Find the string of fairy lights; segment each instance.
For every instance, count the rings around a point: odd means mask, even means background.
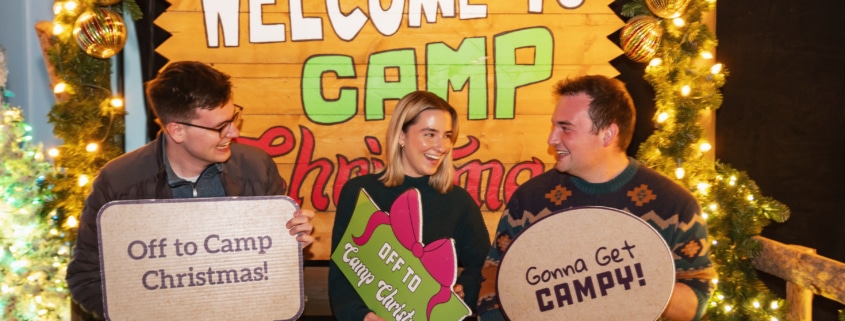
[[[56,136],[63,140],[63,145],[47,150],[52,165],[37,150],[14,156],[26,160],[30,170],[41,169],[38,164],[50,164],[45,173],[17,179],[34,181],[39,190],[10,188],[14,183],[2,182],[4,208],[0,220],[5,228],[0,231],[0,260],[4,260],[0,273],[0,318],[23,320],[69,320],[64,272],[90,181],[104,163],[121,154],[125,112],[122,94],[110,91],[111,57],[123,48],[127,36],[121,13],[126,10],[137,20],[141,11],[133,0],[55,0],[53,8],[52,47],[48,52],[57,79],[53,87],[58,102],[48,115]],[[713,280],[715,291],[709,302],[707,320],[785,320],[783,300],[770,293],[757,278],[751,260],[760,249],[753,239],[771,221],[784,222],[790,214],[786,206],[761,194],[755,183],[745,173],[713,160],[712,147],[699,123],[702,113],[715,111],[723,102],[719,89],[724,85],[727,72],[722,64],[715,61],[716,37],[702,20],[703,15],[714,8],[716,0],[633,0],[623,6],[622,15],[630,17],[620,35],[620,45],[628,58],[644,64],[644,78],[655,90],[655,131],[640,147],[637,157],[643,163],[671,177],[690,189],[699,200],[709,227],[711,252],[719,277]],[[37,201],[19,202],[26,197],[12,195],[24,191],[28,193],[38,192]],[[20,146],[28,136],[17,129],[15,142]],[[27,173],[22,167],[12,171]]]
[[[784,301],[770,292],[757,277],[752,258],[759,252],[760,246],[752,237],[758,235],[770,221],[784,222],[791,214],[786,206],[761,194],[758,187],[745,173],[713,160],[713,146],[705,137],[700,121],[704,113],[713,113],[722,103],[723,98],[719,90],[725,83],[726,71],[724,65],[715,61],[716,37],[704,20],[704,14],[715,8],[715,0],[635,0],[623,5],[622,14],[630,18],[620,33],[620,45],[629,59],[646,64],[644,78],[655,89],[655,132],[640,146],[637,156],[644,164],[674,178],[693,192],[703,209],[702,216],[708,223],[710,248],[718,277],[712,281],[715,290],[708,304],[707,320],[757,320],[774,321],[785,320]]]

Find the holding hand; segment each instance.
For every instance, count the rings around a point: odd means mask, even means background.
[[[310,235],[313,231],[313,227],[310,223],[314,216],[314,212],[310,210],[299,209],[294,213],[294,217],[286,223],[286,227],[289,231],[290,236],[296,235],[297,241],[301,243],[303,248],[309,246],[315,239]]]
[[[462,301],[464,298],[464,293],[463,286],[460,284],[455,284],[453,288],[453,292],[455,292],[459,297]]]

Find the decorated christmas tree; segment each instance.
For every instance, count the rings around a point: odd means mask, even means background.
[[[0,191],[2,195],[0,202],[0,320],[69,320],[69,303],[65,280],[65,271],[69,256],[69,244],[64,239],[64,233],[53,215],[45,212],[44,202],[51,198],[50,186],[44,180],[53,173],[53,165],[46,161],[41,146],[33,143],[30,135],[31,127],[24,121],[21,109],[10,106],[5,100],[13,94],[5,90],[7,75],[5,54],[0,47],[0,102],[2,113],[0,124],[0,155],[2,162],[0,169]]]

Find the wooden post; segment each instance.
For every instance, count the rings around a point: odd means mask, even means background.
[[[52,33],[53,24],[49,21],[40,21],[35,24],[35,29],[41,48],[46,67],[49,77],[51,86],[50,91],[52,91],[55,86],[60,80],[57,75],[56,69],[50,60],[48,52],[55,44]],[[56,101],[61,102],[67,100],[69,94],[65,93],[60,94],[56,94]]]
[[[793,282],[787,280],[786,287],[786,297],[789,309],[787,313],[787,320],[796,321],[812,321],[812,303],[814,295],[812,291]],[[817,250],[797,245],[788,245],[793,248],[793,249],[802,253],[815,254]]]

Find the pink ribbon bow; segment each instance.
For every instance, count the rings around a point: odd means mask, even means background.
[[[441,290],[430,299],[427,308],[427,319],[430,319],[431,312],[436,305],[449,301],[452,293],[451,289],[456,280],[456,274],[455,253],[453,240],[449,238],[439,239],[425,246],[421,241],[422,235],[422,208],[419,201],[420,197],[418,189],[410,189],[405,192],[392,204],[390,214],[380,211],[375,212],[370,218],[363,234],[359,237],[353,237],[353,241],[359,246],[366,244],[377,227],[384,224],[390,225],[398,241],[407,249],[411,251],[415,257],[419,258],[424,267],[441,286]]]

